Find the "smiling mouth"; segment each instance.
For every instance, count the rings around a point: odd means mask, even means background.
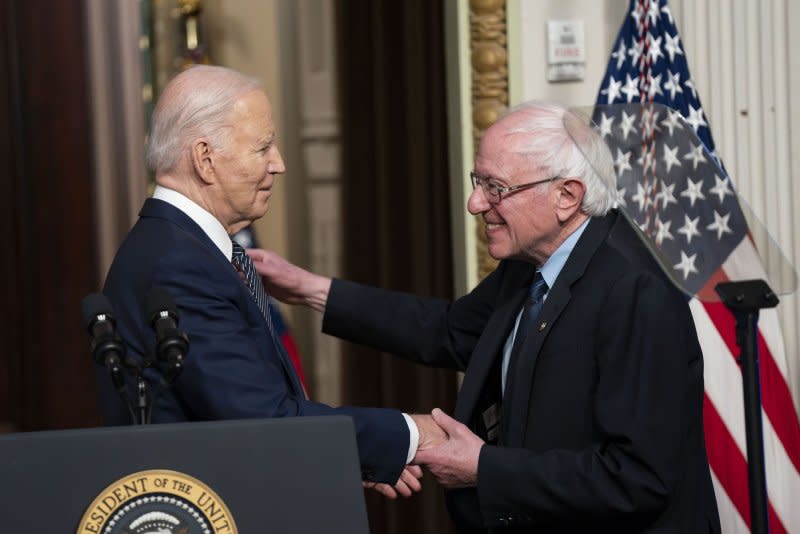
[[[502,223],[493,223],[485,222],[486,228],[488,231],[493,230],[505,225]]]

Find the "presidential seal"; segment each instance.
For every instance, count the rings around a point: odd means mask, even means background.
[[[216,493],[200,481],[183,473],[167,470],[148,470],[131,474],[111,484],[100,493],[86,510],[75,534],[238,534],[235,522],[226,505]]]

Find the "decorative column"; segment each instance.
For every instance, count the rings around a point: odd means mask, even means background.
[[[474,146],[477,148],[484,131],[500,117],[508,107],[509,97],[507,46],[506,0],[470,0],[470,35],[472,78],[472,106],[473,110],[472,123]],[[479,218],[477,226],[479,279],[484,279],[498,264],[487,252],[484,222]]]

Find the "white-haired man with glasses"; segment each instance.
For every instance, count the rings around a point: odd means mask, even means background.
[[[277,296],[290,303],[303,303],[324,312],[323,331],[422,363],[464,370],[464,378],[453,419],[437,409],[432,414],[451,439],[417,455],[416,462],[426,465],[447,491],[451,514],[462,532],[719,532],[720,527],[705,449],[702,423],[703,359],[686,299],[666,278],[631,225],[613,207],[617,193],[611,156],[601,138],[557,103],[530,102],[512,110],[485,132],[476,157],[467,209],[484,220],[489,254],[501,263],[468,294],[451,303],[382,290],[311,274],[266,251],[253,251],[257,267]]]

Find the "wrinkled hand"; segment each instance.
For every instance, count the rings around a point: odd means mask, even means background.
[[[432,412],[432,420],[447,433],[449,439],[435,447],[419,450],[414,459],[414,463],[425,465],[431,472],[439,484],[447,488],[455,488],[474,487],[477,482],[477,475],[479,454],[484,442],[464,425],[455,420],[436,407]]]
[[[411,414],[410,416],[416,424],[419,432],[419,442],[417,450],[417,454],[422,451],[438,446],[447,441],[448,437],[446,432],[436,423],[431,415],[423,414]],[[415,461],[413,463],[420,463]]]
[[[263,249],[247,249],[247,253],[251,258],[257,271],[261,276],[269,293],[282,302],[289,304],[304,304],[318,311],[324,311],[331,283],[331,279],[307,271],[291,263],[272,251]]]
[[[393,487],[391,484],[363,481],[362,485],[366,488],[372,489],[390,499],[396,499],[398,495],[405,497],[410,497],[415,493],[420,491],[422,487],[419,479],[422,477],[422,470],[419,466],[409,465],[402,472],[400,477]]]

